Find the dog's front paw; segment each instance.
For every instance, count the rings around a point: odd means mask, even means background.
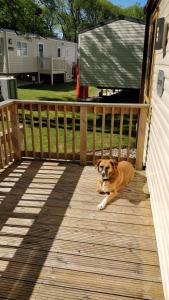
[[[97,209],[98,207],[98,210],[103,210],[105,208],[105,204],[102,202],[98,205]]]

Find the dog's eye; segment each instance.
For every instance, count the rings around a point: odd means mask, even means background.
[[[110,168],[108,167],[104,168],[107,170]]]
[[[102,172],[103,168],[103,166],[100,166],[99,169],[100,172]]]

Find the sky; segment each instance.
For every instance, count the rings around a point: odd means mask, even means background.
[[[136,3],[138,3],[142,6],[144,6],[146,4],[147,0],[110,0],[113,4],[122,6],[123,7],[131,6],[132,5]]]

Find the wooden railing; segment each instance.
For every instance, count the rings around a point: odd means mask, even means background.
[[[11,100],[7,101],[5,101],[0,103],[0,167],[3,168],[15,159],[16,159],[20,158],[21,154],[20,149],[20,142],[21,140],[20,129],[18,120],[17,105]]]
[[[66,63],[65,59],[59,58],[51,58],[52,60],[53,71],[55,72],[56,71],[61,71],[59,72],[64,71],[65,73],[66,69]]]
[[[42,71],[46,70],[44,71],[49,71],[49,73],[52,67],[52,61],[50,57],[49,58],[47,57],[38,57],[38,70]]]
[[[83,166],[88,162],[93,162],[100,157],[116,157],[117,160],[125,159],[134,162],[135,160],[136,169],[142,169],[142,162],[144,146],[144,140],[148,105],[134,104],[113,104],[61,102],[22,101],[18,100],[16,101],[7,101],[0,103],[0,160],[1,168],[8,164],[12,161],[24,157],[55,159],[79,161]]]
[[[52,72],[57,72],[55,71],[61,72],[65,72],[66,70],[66,64],[65,59],[61,58],[47,57],[38,57],[38,70],[43,73],[43,72],[47,71],[51,73]]]
[[[146,122],[148,106],[137,104],[105,104],[62,102],[18,101],[16,102],[19,118],[19,127],[23,126],[23,134],[24,142],[21,148],[21,156],[40,158],[56,159],[75,160],[79,160],[82,165],[92,161],[94,162],[99,157],[115,157],[119,160],[123,158],[129,160],[133,161],[133,152],[135,152],[136,160],[136,169],[142,169],[142,162]]]

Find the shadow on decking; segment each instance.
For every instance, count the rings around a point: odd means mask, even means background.
[[[0,296],[7,299],[16,297],[16,289],[18,299],[30,299],[32,292],[51,247],[70,201],[82,172],[83,168],[79,166],[70,164],[56,164],[56,167],[47,162],[25,162],[19,163],[15,163],[8,168],[1,174],[0,195],[0,226],[1,234],[0,238],[1,252],[3,258],[0,265]],[[54,204],[61,202],[65,196],[64,201],[65,205],[60,207],[58,216],[58,206]],[[40,259],[36,257],[37,253],[34,249],[42,250]],[[29,281],[29,288],[25,291],[24,280]],[[24,254],[24,247],[30,249],[26,258]],[[18,257],[24,257],[24,263],[17,262]],[[44,226],[45,223],[53,225],[51,231],[51,227]],[[32,267],[35,263],[36,267]]]
[[[20,300],[37,299],[54,299],[63,300],[72,299],[113,300],[136,299],[153,299],[164,300],[163,296],[159,266],[156,244],[150,206],[147,196],[143,191],[146,180],[144,172],[137,172],[133,181],[121,191],[113,203],[101,212],[96,210],[98,203],[103,199],[103,195],[97,194],[95,190],[96,182],[96,173],[93,167],[89,166],[83,167],[70,163],[59,163],[44,161],[24,161],[20,163],[15,163],[6,169],[0,176],[1,181],[0,186],[0,299],[16,299]]]

